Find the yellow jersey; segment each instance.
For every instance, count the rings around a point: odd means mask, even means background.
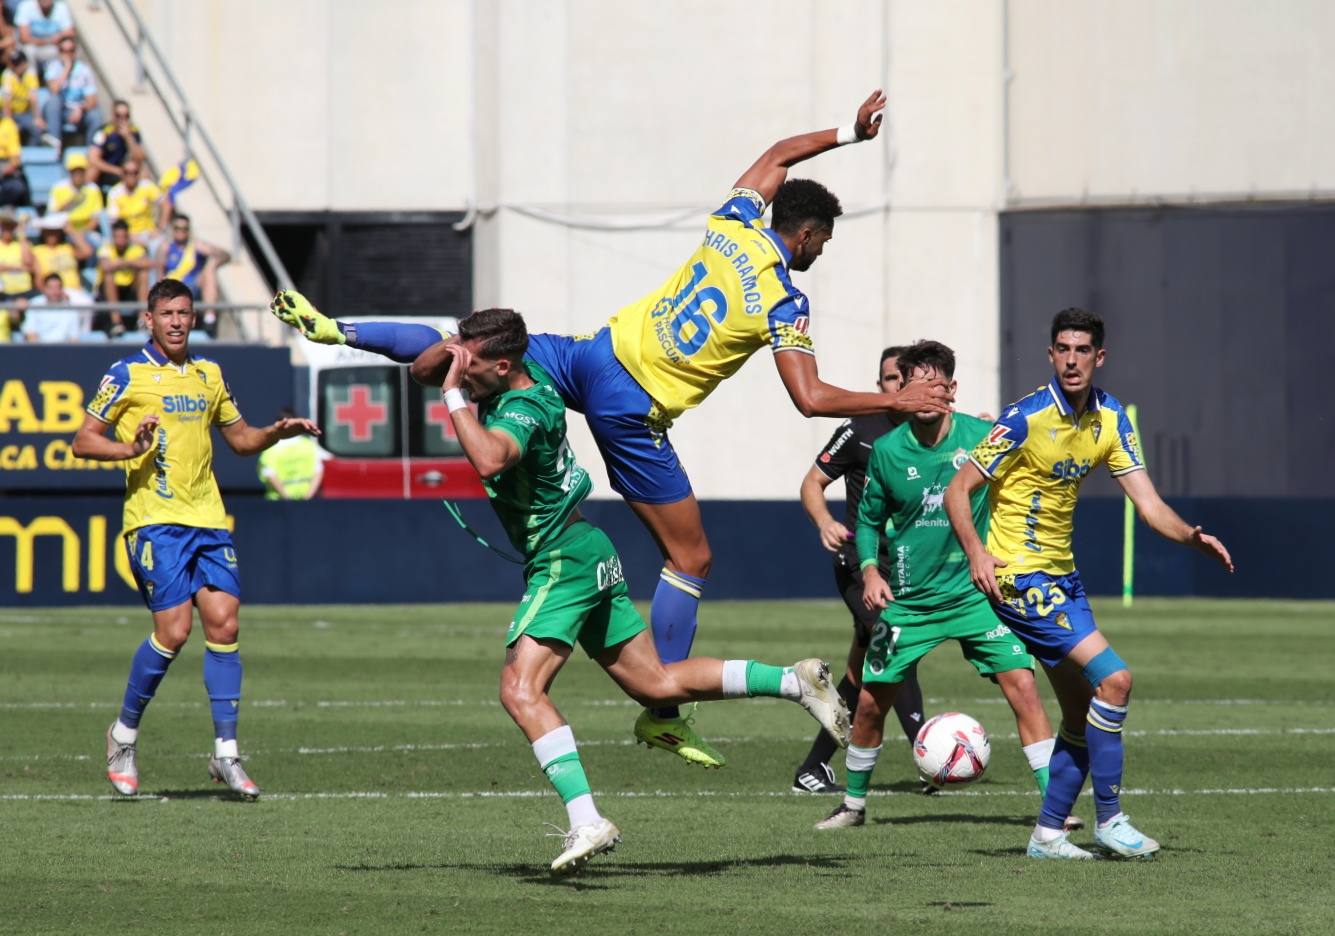
[[[6,69],[0,79],[0,96],[8,100],[12,113],[27,113],[32,105],[32,101],[39,91],[39,82],[36,72],[30,67],[21,77],[12,70]]]
[[[37,271],[37,282],[42,283],[50,273],[60,274],[65,289],[79,289],[83,286],[79,270],[79,261],[72,245],[65,243],[50,245],[40,243],[32,246],[31,251],[34,257]]]
[[[660,407],[668,421],[701,403],[722,381],[737,371],[753,353],[768,344],[775,352],[796,351],[814,354],[808,333],[809,311],[808,298],[793,286],[787,270],[792,257],[783,241],[761,221],[766,204],[760,194],[750,189],[734,189],[708,222],[702,244],[684,265],[658,289],[618,311],[609,322],[613,351],[622,365]]]
[[[124,253],[120,253],[113,242],[107,242],[98,248],[97,255],[99,260],[106,260],[114,262],[142,260],[147,254],[145,247],[132,241],[128,245]],[[120,288],[127,288],[134,285],[139,271],[131,269],[116,270],[112,275],[114,284]],[[105,279],[105,273],[99,265],[97,277],[98,287],[102,285]]]
[[[21,140],[20,131],[15,121],[11,118],[0,118],[0,161],[8,162],[17,157],[21,157]]]
[[[108,192],[107,205],[114,220],[119,219],[126,221],[132,236],[155,232],[156,228],[157,205],[162,196],[162,192],[155,183],[148,181],[140,181],[132,192],[123,182],[117,184]]]
[[[1072,548],[1073,515],[1081,482],[1093,468],[1105,463],[1114,477],[1145,468],[1136,435],[1122,405],[1108,393],[1093,387],[1085,411],[1076,415],[1055,378],[1048,384],[1009,407],[969,457],[990,481],[988,551],[1009,563],[998,575],[1010,576],[1040,571],[1060,576],[1074,571]]]
[[[104,210],[104,202],[100,187],[93,183],[86,183],[77,189],[68,178],[53,185],[49,192],[47,212],[65,212],[70,229],[81,231],[91,230],[97,222],[97,215]]]
[[[34,288],[31,274],[24,265],[24,244],[16,239],[6,243],[0,240],[0,265],[22,268],[0,273],[0,287],[7,296],[13,296],[30,292]]]
[[[104,423],[114,425],[117,440],[129,443],[143,417],[156,414],[160,421],[155,446],[141,456],[125,461],[126,479],[123,531],[128,532],[153,523],[226,530],[226,514],[212,468],[212,425],[227,426],[242,418],[217,362],[191,355],[183,365],[172,364],[151,342],[135,354],[113,364],[102,379],[86,411]]]

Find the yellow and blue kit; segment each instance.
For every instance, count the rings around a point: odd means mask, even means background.
[[[696,406],[761,347],[813,354],[808,332],[809,310],[808,298],[793,286],[788,271],[791,255],[783,241],[763,224],[764,199],[752,189],[735,189],[709,219],[701,245],[661,287],[618,311],[604,328],[592,336],[533,335],[528,353],[548,372],[569,407],[584,414],[603,455],[612,487],[630,500],[652,503],[674,503],[691,494],[690,483],[667,437],[667,429],[679,414]]]
[[[96,419],[114,426],[117,440],[129,443],[143,418],[155,414],[159,419],[155,445],[141,456],[125,461],[126,481],[123,528],[132,565],[147,604],[154,611],[186,603],[197,590],[208,584],[239,596],[236,554],[229,534],[226,514],[212,469],[212,425],[227,426],[242,418],[217,362],[191,355],[184,364],[175,365],[150,342],[140,351],[113,364],[102,379],[86,411]]]
[[[990,482],[988,551],[1008,564],[997,572],[1004,601],[995,611],[1049,667],[1061,661],[1077,643],[1096,628],[1072,555],[1073,515],[1081,483],[1091,470],[1104,463],[1115,477],[1145,468],[1136,435],[1122,405],[1104,390],[1092,388],[1086,410],[1075,414],[1056,378],[1008,408],[969,457]]]

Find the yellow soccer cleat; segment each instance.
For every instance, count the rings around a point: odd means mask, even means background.
[[[298,330],[306,339],[316,343],[329,345],[346,344],[346,339],[334,320],[322,314],[301,294],[294,290],[281,290],[275,296],[270,305],[270,311],[283,323]]]
[[[646,709],[637,719],[634,728],[635,740],[650,747],[657,747],[676,754],[690,763],[708,768],[720,768],[726,765],[726,759],[699,736],[692,726],[694,715],[667,719],[656,719],[651,711]]]

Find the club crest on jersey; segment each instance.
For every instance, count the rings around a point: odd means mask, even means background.
[[[200,369],[196,369],[196,374],[202,383],[207,384],[207,376],[204,370]]]
[[[1102,421],[1095,421],[1092,426],[1092,432],[1094,441],[1097,443],[1100,439],[1102,428]]]

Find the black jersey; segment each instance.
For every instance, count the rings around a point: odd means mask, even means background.
[[[815,466],[832,481],[844,477],[846,493],[844,524],[851,533],[856,528],[859,506],[865,485],[867,464],[875,441],[899,425],[903,420],[888,412],[853,417],[841,423],[816,459]],[[859,565],[855,545],[851,539],[837,554],[837,560],[855,571]],[[889,566],[886,538],[882,535],[879,565],[884,572]]]

